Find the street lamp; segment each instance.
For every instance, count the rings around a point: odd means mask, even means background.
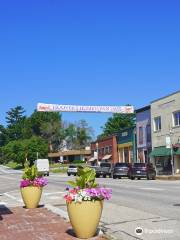
[[[174,161],[173,148],[172,140],[173,130],[171,129],[169,130],[170,142],[171,156],[171,160],[172,174],[173,176],[175,174],[174,165]]]
[[[97,163],[99,166],[98,155],[98,142],[96,142],[96,152],[97,156],[96,154],[97,158]]]

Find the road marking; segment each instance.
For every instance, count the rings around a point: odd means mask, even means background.
[[[159,191],[164,191],[166,189],[158,188],[152,188],[146,187],[148,188],[137,188],[141,190],[146,190]]]
[[[2,205],[6,205],[6,203],[4,202],[0,202],[0,207]]]
[[[9,179],[10,180],[14,180],[18,178],[15,178],[3,176],[0,175],[1,178]]]
[[[20,203],[24,202],[20,199],[18,199],[12,195],[11,195],[7,193],[2,194],[6,196],[9,198],[14,200],[18,202],[22,202]]]

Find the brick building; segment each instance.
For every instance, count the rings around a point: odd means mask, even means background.
[[[102,139],[96,140],[96,141],[91,143],[91,158],[89,159],[89,163],[90,161],[92,165],[96,165],[100,163],[101,162],[110,162],[113,164],[114,164],[119,161],[118,158],[117,146],[117,142],[116,135],[112,135]]]

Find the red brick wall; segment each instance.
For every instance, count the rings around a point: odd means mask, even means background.
[[[96,142],[91,143],[91,147],[92,155],[93,157],[93,151],[96,151],[96,143],[98,143],[98,149],[101,151],[98,154],[98,159],[100,160],[106,155],[112,155],[112,161],[113,165],[114,163],[118,162],[118,156],[117,147],[117,143],[116,136],[110,136],[112,137],[105,138]],[[105,149],[104,152],[103,154],[102,152],[102,148],[105,148],[111,146],[112,146],[112,152],[108,153],[105,152]]]

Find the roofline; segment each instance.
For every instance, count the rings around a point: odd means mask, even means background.
[[[164,99],[170,96],[174,95],[178,93],[180,93],[180,90],[177,91],[165,96],[152,101],[150,102],[153,103],[160,100]]]
[[[151,106],[150,105],[146,105],[148,106],[145,106],[141,108],[135,110],[135,113],[138,113],[143,112],[149,110],[150,110]]]

